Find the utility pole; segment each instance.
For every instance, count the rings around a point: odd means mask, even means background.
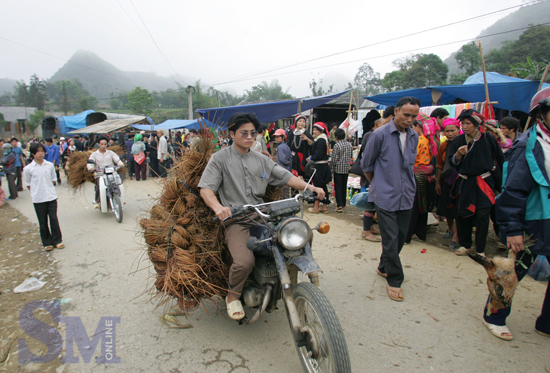
[[[188,96],[188,119],[192,120],[193,118],[193,112],[192,107],[193,109],[192,100],[192,96],[195,92],[195,88],[193,86],[189,85],[186,90],[187,90]],[[192,90],[192,94],[191,92]]]

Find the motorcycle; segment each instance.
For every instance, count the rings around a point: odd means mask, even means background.
[[[319,274],[320,268],[312,256],[313,230],[323,234],[329,233],[330,225],[321,222],[312,230],[304,219],[301,203],[314,203],[317,194],[307,190],[292,198],[255,205],[245,205],[232,208],[232,215],[223,221],[246,215],[257,223],[250,231],[251,236],[246,246],[255,253],[255,266],[245,285],[240,299],[248,308],[257,309],[250,319],[246,316],[239,323],[250,325],[257,321],[264,312],[271,312],[277,309],[277,303],[282,297],[290,325],[296,349],[305,372],[351,372],[351,367],[348,349],[343,331],[335,311],[327,298],[319,287]],[[298,272],[308,275],[310,282],[298,282]],[[302,217],[295,216],[302,211]],[[215,216],[214,221],[220,221]]]
[[[94,165],[96,177],[99,177],[99,181],[98,185],[100,192],[100,200],[99,204],[101,213],[105,213],[112,210],[118,223],[121,223],[123,219],[123,212],[124,190],[121,177],[117,172],[117,168],[114,166],[107,166],[102,169],[97,169],[94,160],[88,160],[87,163]]]

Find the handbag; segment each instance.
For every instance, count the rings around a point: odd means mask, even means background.
[[[142,150],[139,154],[135,154],[134,157],[134,161],[138,163],[140,165],[144,162],[145,158],[145,154]]]
[[[361,160],[362,156],[358,156],[357,160],[353,163],[350,169],[349,173],[352,174],[356,175],[361,177],[364,176],[364,173],[361,167]]]

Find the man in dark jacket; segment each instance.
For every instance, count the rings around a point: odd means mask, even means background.
[[[132,146],[134,144],[134,140],[133,139],[134,135],[130,134],[127,141],[125,142],[126,156],[128,172],[128,177],[129,175],[130,180],[132,180],[132,178],[135,173],[135,165],[133,156],[131,152]]]
[[[12,145],[9,143],[4,143],[2,148],[3,156],[0,160],[0,165],[2,165],[7,178],[10,196],[7,200],[15,200],[18,196],[18,192],[15,180],[16,180],[16,155],[12,148]]]
[[[519,282],[525,276],[538,255],[543,255],[550,261],[550,184],[550,167],[549,163],[550,151],[550,88],[546,88],[532,98],[530,114],[538,122],[518,139],[507,153],[507,161],[504,166],[503,192],[496,198],[496,216],[501,238],[517,256],[515,271]],[[511,340],[513,337],[506,325],[506,319],[511,311],[510,306],[496,309],[494,301],[490,295],[484,311],[483,321],[491,333],[500,339]],[[536,320],[535,331],[550,338],[550,286],[547,286],[546,295],[544,299],[541,314]],[[530,245],[525,244],[524,237],[529,237]]]

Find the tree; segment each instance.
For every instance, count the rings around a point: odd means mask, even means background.
[[[382,89],[380,73],[375,72],[373,68],[368,63],[364,63],[359,69],[354,79],[354,84],[356,89],[362,94],[369,96],[376,95],[381,93]]]
[[[28,85],[22,80],[16,82],[15,91],[15,101],[17,105],[26,105],[28,101]]]
[[[11,93],[7,92],[0,96],[0,105],[8,105],[12,103],[14,98]]]
[[[44,110],[46,99],[47,101],[46,85],[45,81],[40,79],[35,73],[31,77],[28,91],[27,100],[26,104],[29,106],[38,108],[38,110]]]
[[[550,26],[532,26],[521,34],[518,40],[506,43],[502,48],[493,50],[485,57],[488,71],[495,71],[504,74],[508,74],[511,69],[510,65],[514,66],[525,62],[526,58],[530,57],[532,61],[545,61],[550,54]]]
[[[110,101],[110,105],[111,109],[116,110],[117,110],[121,107],[121,103],[120,100],[113,98]]]
[[[460,73],[462,74],[452,74],[450,78],[449,79],[449,84],[454,85],[462,85],[470,75],[465,73]]]
[[[247,90],[243,100],[250,103],[271,101],[288,99],[292,99],[294,97],[288,93],[288,88],[285,92],[277,80],[273,80],[269,85],[265,80],[260,85],[253,86],[251,90]]]
[[[27,123],[29,127],[32,134],[34,134],[34,133],[36,129],[42,122],[42,121],[45,117],[45,112],[42,110],[37,110],[35,113],[30,115],[30,119]]]
[[[128,103],[125,105],[135,113],[148,115],[152,112],[150,108],[154,102],[153,95],[146,89],[142,89],[141,87],[137,87],[128,94]]]
[[[448,71],[448,66],[442,61],[440,57],[434,54],[417,54],[412,56],[399,59],[393,62],[394,66],[398,67],[398,69],[385,75],[382,81],[382,86],[389,91],[414,88],[436,85],[442,85],[446,83]]]
[[[95,108],[97,105],[97,99],[93,96],[84,96],[79,99],[78,102],[79,107],[80,111],[90,110]]]
[[[0,113],[0,129],[3,129],[5,124],[6,124],[6,120],[5,122],[3,113]]]
[[[511,71],[514,75],[520,78],[525,79],[532,80],[536,80],[541,81],[546,65],[550,63],[548,60],[543,60],[546,62],[540,62],[534,61],[529,57],[527,57],[527,62],[524,62],[513,65],[510,65]],[[547,76],[547,80],[549,79]]]
[[[481,71],[482,67],[481,58],[479,50],[475,43],[471,42],[462,46],[455,56],[458,66],[463,72],[469,76],[477,72]]]
[[[381,83],[383,88],[387,91],[394,91],[406,89],[404,87],[404,82],[405,72],[400,70],[396,70],[385,74],[384,78],[383,78]]]
[[[333,93],[334,89],[334,85],[333,84],[329,86],[327,90],[326,91],[323,87],[323,82],[320,78],[318,84],[315,79],[311,79],[313,80],[309,83],[309,86],[311,90],[314,97],[326,95]]]
[[[48,96],[66,115],[68,111],[77,111],[81,109],[81,105],[79,102],[85,97],[91,97],[89,92],[77,78],[72,80],[61,80],[53,82],[47,82],[46,85]],[[95,98],[91,98],[91,102],[95,102]]]

